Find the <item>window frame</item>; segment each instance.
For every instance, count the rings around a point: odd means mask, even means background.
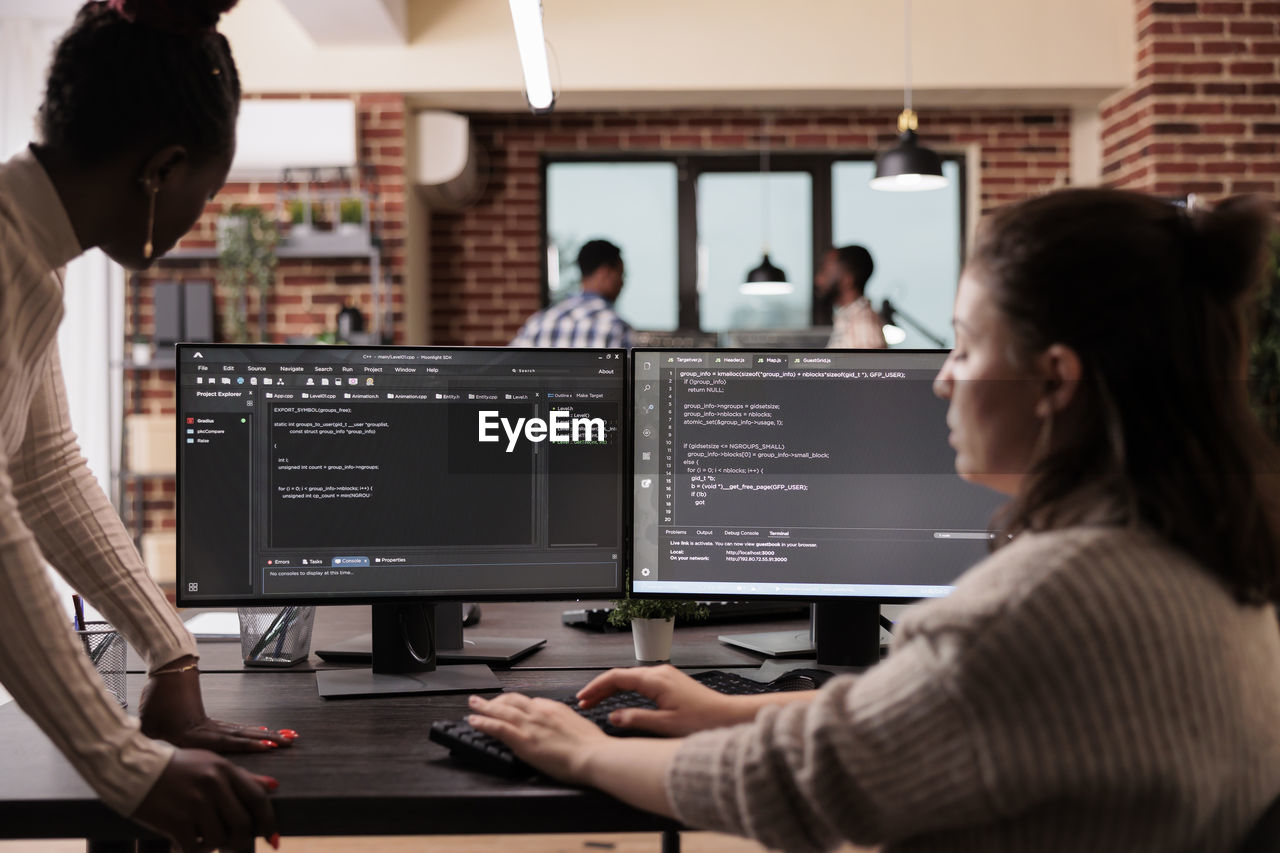
[[[559,163],[634,163],[657,162],[674,164],[676,168],[677,228],[677,332],[701,332],[697,284],[698,267],[697,258],[698,235],[696,190],[698,178],[703,174],[722,172],[761,173],[761,150],[724,152],[572,152],[542,153],[540,157],[539,242],[540,300],[544,308],[549,304],[548,237],[548,168]],[[804,172],[809,174],[811,182],[813,265],[816,271],[824,254],[831,246],[834,215],[833,176],[836,163],[875,161],[876,151],[854,150],[818,152],[789,152],[772,149],[769,154],[770,172]],[[967,214],[968,188],[966,154],[962,152],[939,152],[941,160],[957,162],[959,177],[959,263],[962,267],[967,249]],[[811,323],[816,326],[830,325],[831,318],[815,300],[811,310]]]

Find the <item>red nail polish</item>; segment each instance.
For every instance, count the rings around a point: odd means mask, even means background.
[[[275,742],[268,740],[263,740],[259,742],[265,746],[271,748],[277,748],[277,744]]]
[[[289,729],[283,729],[276,732],[281,736],[290,739],[294,739],[298,737],[298,733],[296,731]]]
[[[275,833],[270,837],[269,842],[273,849],[279,849],[280,839],[279,833]]]
[[[265,726],[261,726],[260,725],[259,730],[264,731],[269,731],[269,728]]]
[[[268,790],[275,790],[279,788],[279,782],[277,779],[270,777],[260,777],[263,781]]]

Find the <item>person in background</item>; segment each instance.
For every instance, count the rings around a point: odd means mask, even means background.
[[[226,179],[234,150],[241,87],[228,43],[215,24],[235,0],[89,0],[56,47],[39,116],[40,141],[0,166],[0,682],[108,806],[167,836],[185,851],[250,847],[256,834],[278,844],[269,793],[276,781],[245,771],[211,752],[264,752],[290,745],[296,732],[211,721],[203,707],[195,641],[146,570],[130,536],[80,453],[69,418],[56,335],[64,311],[61,267],[94,246],[128,269],[144,270],[191,228]],[[148,661],[138,720],[126,715],[104,686],[72,632],[46,571],[46,560],[91,601]]]
[[[608,240],[596,239],[583,244],[577,259],[581,275],[581,291],[533,315],[527,320],[510,345],[521,347],[609,348],[630,346],[631,328],[615,311],[613,305],[621,293],[624,282],[624,266],[619,248]]]
[[[656,739],[612,737],[562,703],[514,694],[471,700],[473,726],[510,744],[519,757],[560,780],[593,786],[690,826],[752,837],[770,848],[819,852],[845,841],[897,851],[1157,853],[1237,850],[1280,792],[1280,629],[1280,463],[1247,400],[1244,375],[1268,232],[1274,227],[1269,201],[1230,199],[1211,211],[1189,212],[1150,196],[1116,190],[1075,188],[999,208],[981,224],[953,305],[956,343],[936,378],[959,476],[1010,497],[993,524],[995,552],[959,577],[950,596],[915,605],[897,622],[890,656],[861,675],[838,675],[817,691],[744,697],[719,695],[671,667],[613,670],[587,685],[577,696],[589,708],[618,690],[636,690],[654,700],[657,708],[616,710],[610,722],[676,737]]]
[[[833,329],[828,348],[855,349],[886,348],[887,344],[883,332],[883,322],[865,295],[865,288],[874,270],[873,259],[868,250],[858,244],[832,249],[825,256],[816,279],[816,297],[832,308]]]

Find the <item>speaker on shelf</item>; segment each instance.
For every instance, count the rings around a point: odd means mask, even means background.
[[[158,352],[183,339],[182,284],[174,282],[157,282],[153,289],[154,339]]]
[[[183,295],[184,315],[183,340],[189,342],[210,342],[214,340],[215,330],[213,282],[208,281],[195,281],[185,283]]]
[[[153,287],[154,339],[158,353],[165,352],[177,342],[208,342],[214,340],[214,307],[213,284],[208,281],[188,282],[158,282]]]

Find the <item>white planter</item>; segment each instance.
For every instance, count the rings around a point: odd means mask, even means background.
[[[137,366],[145,366],[150,363],[152,355],[152,346],[150,342],[133,342],[131,346],[131,363]]]
[[[664,662],[670,659],[674,633],[674,618],[657,619],[633,618],[631,622],[636,657],[639,662]]]

